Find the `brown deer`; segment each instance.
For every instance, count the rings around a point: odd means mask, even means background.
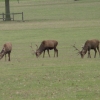
[[[39,57],[42,53],[43,51],[43,57],[44,59],[45,51],[46,49],[50,58],[49,50],[55,49],[54,50],[54,58],[56,53],[57,57],[58,57],[58,51],[56,47],[57,47],[58,43],[56,40],[44,40],[43,42],[42,40],[40,47],[39,45],[39,49],[37,45],[35,46],[37,46],[37,50],[35,51],[33,50],[35,55],[37,56],[35,57]],[[32,48],[32,43],[30,47]]]
[[[94,59],[96,57],[97,49],[99,53],[99,57],[100,56],[99,45],[100,41],[96,39],[92,39],[94,40],[87,40],[82,48],[81,52],[79,49],[77,49],[75,45],[72,46],[77,50],[78,50],[78,52],[81,56],[82,59],[87,52],[88,50],[88,58],[91,58],[90,51],[92,48],[95,52]]]
[[[2,59],[5,54],[5,62],[6,60],[6,54],[8,54],[8,61],[10,61],[10,55],[12,48],[12,44],[9,42],[8,42],[4,44],[3,47],[3,48],[0,53],[0,59]]]

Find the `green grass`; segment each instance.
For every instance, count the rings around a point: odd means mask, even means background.
[[[43,0],[43,2],[40,0],[29,0],[27,1],[21,0],[19,4],[15,1],[11,1],[11,12],[24,12],[24,22],[19,21],[22,17],[18,15],[15,19],[18,21],[4,22],[0,19],[0,48],[2,49],[3,44],[7,41],[11,41],[13,45],[13,49],[11,55],[11,62],[5,61],[4,57],[0,62],[0,100],[99,100],[100,98],[100,60],[98,52],[96,58],[93,58],[94,54],[94,51],[91,51],[92,58],[90,59],[87,58],[87,53],[83,59],[79,56],[72,46],[75,42],[77,47],[81,50],[81,46],[84,44],[87,39],[93,39],[95,38],[100,40],[100,15],[99,11],[100,7],[100,3],[99,0],[80,0],[76,2],[72,0]],[[59,56],[58,58],[54,58],[53,49],[50,53],[51,57],[49,58],[46,51],[45,58],[42,58],[42,55],[38,58],[31,54],[31,50],[30,46],[32,42],[33,44],[34,51],[36,48],[35,44],[40,45],[41,41],[48,39],[56,39],[59,43],[57,47],[58,48]],[[0,13],[4,12],[4,2],[0,2]]]

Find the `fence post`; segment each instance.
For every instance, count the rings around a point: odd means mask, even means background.
[[[14,20],[14,13],[12,13],[13,17],[13,22]]]
[[[2,13],[3,20],[4,22],[4,13]]]
[[[22,22],[23,20],[23,11],[22,13]]]

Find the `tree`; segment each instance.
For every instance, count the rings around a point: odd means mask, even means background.
[[[5,0],[5,15],[6,13],[5,18],[6,21],[10,21],[11,19],[10,15],[10,11],[9,0]]]
[[[9,0],[5,0],[5,19],[6,21],[10,21],[11,20],[10,13],[10,5]],[[17,0],[18,2],[19,4],[19,0]]]

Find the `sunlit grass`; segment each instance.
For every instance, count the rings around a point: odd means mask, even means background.
[[[11,12],[24,12],[24,22],[18,21],[4,22],[0,20],[0,48],[2,49],[3,44],[7,41],[12,41],[13,49],[11,55],[11,62],[5,61],[4,57],[0,62],[0,99],[3,100],[60,100],[100,100],[99,92],[100,94],[100,71],[99,73],[100,67],[100,60],[98,52],[97,57],[93,59],[94,51],[91,51],[92,58],[88,59],[86,54],[84,60],[79,56],[72,46],[75,42],[77,47],[81,50],[82,45],[84,44],[87,39],[100,39],[100,20],[99,15],[100,17],[99,8],[100,8],[98,0],[94,1],[95,0],[80,0],[76,2],[72,0],[67,0],[67,2],[64,0],[52,1],[54,0],[42,0],[45,2],[41,2],[40,0],[20,1],[19,5],[16,0],[10,3],[14,5],[11,7]],[[58,54],[59,52],[58,58],[54,57],[54,50],[50,51],[51,56],[49,59],[47,52],[45,54],[45,59],[42,54],[38,59],[35,55],[32,55],[30,45],[33,44],[33,49],[36,50],[35,43],[39,46],[42,40],[46,40],[49,39],[54,39],[58,41]],[[4,8],[2,5],[0,10],[2,13]],[[0,5],[4,4],[2,2]]]

